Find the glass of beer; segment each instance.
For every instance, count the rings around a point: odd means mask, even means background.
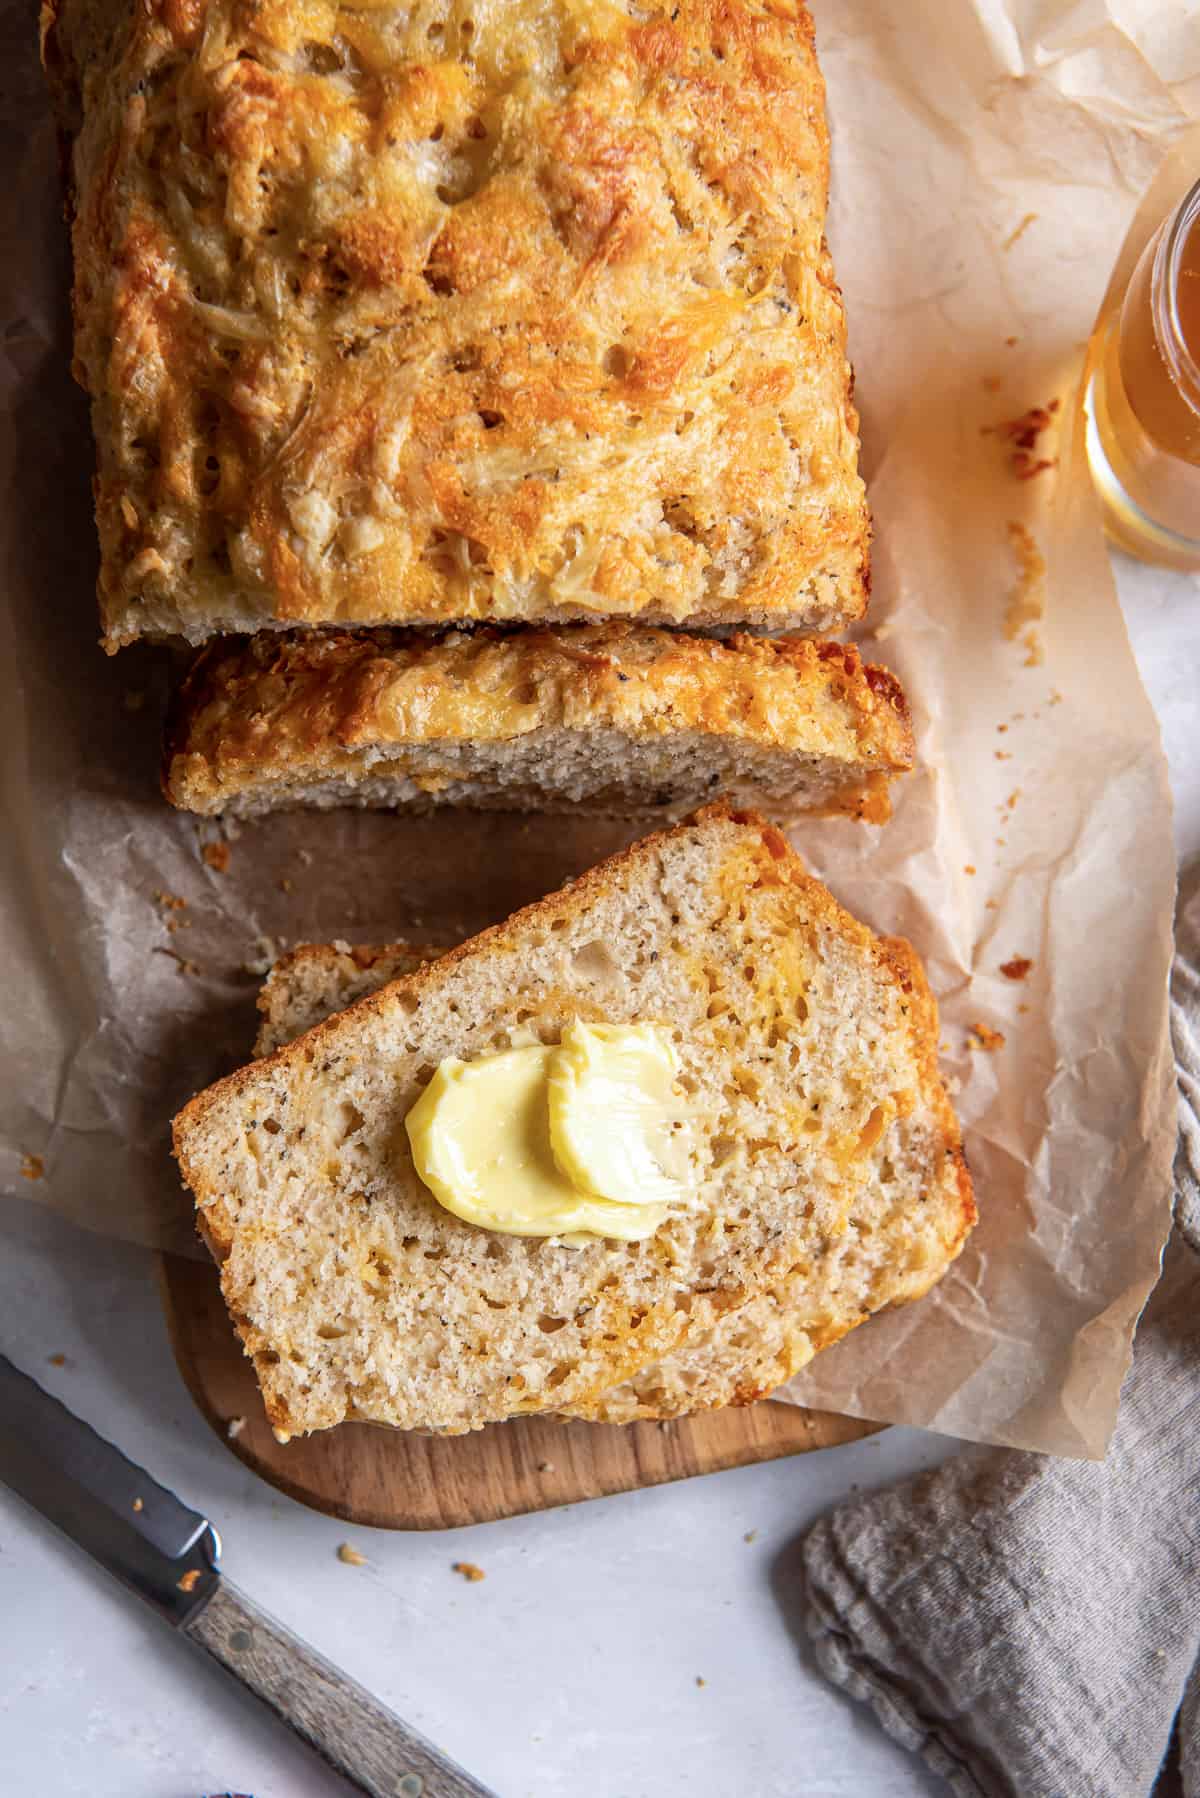
[[[1140,256],[1128,285],[1102,315],[1092,339],[1085,397],[1087,454],[1110,538],[1138,558],[1185,569],[1200,569],[1200,186],[1198,182],[1151,238]]]

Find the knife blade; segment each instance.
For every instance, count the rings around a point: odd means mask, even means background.
[[[372,1798],[495,1798],[494,1794],[238,1590],[220,1571],[221,1540],[209,1520],[189,1507],[0,1354],[0,1480],[235,1677],[313,1747],[332,1768]]]

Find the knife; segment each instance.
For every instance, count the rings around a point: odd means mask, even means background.
[[[0,1479],[147,1603],[169,1624],[208,1653],[315,1749],[334,1770],[372,1798],[496,1798],[490,1792],[354,1682],[252,1602],[220,1572],[220,1540],[211,1522],[181,1502],[0,1354]]]

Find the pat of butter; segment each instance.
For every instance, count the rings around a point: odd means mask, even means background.
[[[644,1239],[660,1228],[670,1205],[686,1196],[682,1106],[675,1084],[678,1062],[671,1039],[661,1027],[576,1024],[565,1029],[561,1045],[523,1047],[465,1062],[454,1057],[443,1061],[405,1120],[416,1171],[441,1205],[464,1221],[503,1233],[538,1237]]]

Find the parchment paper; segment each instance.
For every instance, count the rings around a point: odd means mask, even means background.
[[[966,1252],[933,1298],[864,1327],[791,1384],[796,1400],[976,1438],[1092,1457],[1104,1452],[1137,1314],[1156,1275],[1168,1218],[1174,1099],[1165,1030],[1174,867],[1164,760],[1118,610],[1073,419],[1082,348],[1139,197],[1200,110],[1200,17],[1168,0],[814,1],[835,140],[831,241],[847,298],[876,534],[871,650],[898,670],[913,703],[921,760],[883,830],[838,823],[796,829],[796,843],[855,912],[917,943],[942,1002],[945,1062],[956,1082],[982,1218]],[[95,1230],[195,1253],[189,1206],[167,1154],[167,1121],[180,1100],[248,1054],[257,966],[281,942],[410,934],[448,943],[541,893],[637,833],[624,826],[456,816],[423,821],[335,814],[272,819],[233,837],[224,871],[202,858],[217,831],[171,813],[157,794],[157,737],[168,655],[140,649],[107,661],[97,648],[86,404],[68,379],[67,265],[53,134],[36,65],[31,9],[7,0],[0,20],[5,184],[0,200],[3,337],[0,510],[5,598],[0,723],[6,830],[0,901],[0,1172],[6,1192],[45,1202]],[[1021,545],[1046,561],[1044,619],[1026,642],[1005,637]],[[1059,466],[1019,480],[1002,424],[1055,397],[1062,404],[1035,451]],[[976,1023],[1007,1038],[992,1052],[966,1046]],[[1033,962],[1021,981],[1000,972],[1015,957]]]

